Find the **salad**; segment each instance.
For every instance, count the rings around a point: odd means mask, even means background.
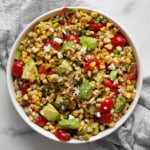
[[[13,83],[16,95],[16,99],[28,116],[31,121],[47,131],[52,133],[60,140],[66,142],[73,138],[79,140],[88,140],[93,136],[99,134],[106,129],[114,127],[116,123],[126,112],[130,106],[136,94],[136,86],[138,73],[136,60],[133,52],[134,50],[120,30],[115,24],[104,16],[94,11],[86,11],[74,8],[63,8],[58,13],[44,21],[37,23],[20,42],[17,48],[12,68]]]

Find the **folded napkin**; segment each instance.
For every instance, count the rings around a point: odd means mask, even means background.
[[[47,0],[39,1],[27,0],[23,0],[15,1],[17,0],[6,1],[2,0],[0,3],[0,63],[1,67],[5,68],[7,61],[8,55],[13,44],[20,31],[22,31],[25,26],[38,16],[52,9],[71,5],[72,6],[88,6],[88,2],[85,2],[85,0]],[[137,106],[131,116],[117,131],[103,139],[95,142],[91,143],[90,144],[92,150],[146,150],[150,149],[150,109],[150,77],[144,78],[144,83],[139,102]]]

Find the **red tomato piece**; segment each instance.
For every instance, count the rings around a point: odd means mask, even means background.
[[[50,40],[52,41],[48,41],[46,44],[46,45],[49,44],[56,50],[60,50],[61,48],[60,44],[58,42],[54,41]]]
[[[91,69],[90,65],[91,63],[95,63],[95,67],[96,65],[97,69],[100,69],[100,62],[96,59],[89,59],[85,64],[84,68],[85,66],[85,72],[86,72]]]
[[[24,94],[22,95],[27,94],[28,85],[27,87],[27,85],[23,85],[21,88],[21,93]]]
[[[20,77],[21,76],[23,71],[23,67],[22,62],[18,61],[15,61],[12,66],[12,75],[15,77]]]
[[[47,122],[46,118],[42,117],[44,116],[39,115],[36,121],[36,124],[40,126],[40,127],[44,127],[45,126]]]
[[[113,84],[113,82],[107,78],[104,78],[104,85],[107,87],[111,88],[111,89],[119,87],[118,86],[118,84]]]
[[[80,42],[79,37],[76,35],[70,34],[66,37],[66,41],[74,41],[74,43],[79,44]]]
[[[113,117],[113,115],[109,113],[105,114],[101,114],[100,121],[104,123],[110,123],[112,121]]]
[[[55,73],[55,71],[54,70],[50,70],[50,71],[46,73],[50,75]]]
[[[135,80],[137,78],[138,72],[137,68],[136,66],[132,72],[128,74],[127,79],[130,80]]]
[[[117,36],[116,34],[114,38],[112,38],[111,43],[114,47],[119,46],[125,46],[126,42],[127,42],[125,38],[120,34],[117,34]]]
[[[111,110],[113,106],[113,99],[112,98],[108,98],[104,100],[101,104],[100,108],[99,109],[101,113],[109,113]]]
[[[118,96],[119,93],[117,88],[115,88],[113,89],[110,90],[115,94],[113,95]]]
[[[45,66],[41,66],[38,70],[38,73],[42,73],[47,74],[47,68],[46,70]]]
[[[69,8],[65,7],[61,9],[59,13],[59,17],[60,16],[65,13],[68,9]]]
[[[65,131],[67,130],[61,129],[57,129],[54,134],[55,134],[56,137],[60,140],[66,142],[64,141],[69,141],[70,140],[70,136],[69,132]]]
[[[92,36],[92,37],[97,38],[98,38],[98,33],[95,32]]]
[[[104,26],[103,24],[99,23],[91,23],[93,24],[89,24],[89,26],[92,30],[97,32],[98,31]]]

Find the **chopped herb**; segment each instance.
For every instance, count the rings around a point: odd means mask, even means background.
[[[45,97],[49,96],[50,94],[50,89],[49,85],[44,85],[42,89],[42,96]]]
[[[97,98],[102,98],[103,97],[105,93],[104,89],[103,88]]]

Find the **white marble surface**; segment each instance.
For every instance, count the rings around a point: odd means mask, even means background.
[[[90,150],[91,148],[89,144],[75,145],[59,144],[61,143],[54,142],[45,138],[31,130],[26,124],[20,117],[17,113],[12,104],[8,92],[6,82],[6,76],[4,71],[0,69],[0,127],[0,150],[9,150],[13,149],[18,150],[40,150],[44,149],[45,150],[49,149],[60,150],[58,149],[65,150]],[[139,51],[142,64],[143,68],[143,72],[144,76],[148,75],[150,71],[149,65],[150,63],[150,52],[149,48],[150,38],[149,39],[150,31],[150,16],[149,18],[150,10],[150,0],[123,0],[125,1],[117,0],[86,0],[89,5],[94,8],[102,10],[110,15],[122,23],[126,29],[132,36],[136,43],[139,48],[138,51]]]

